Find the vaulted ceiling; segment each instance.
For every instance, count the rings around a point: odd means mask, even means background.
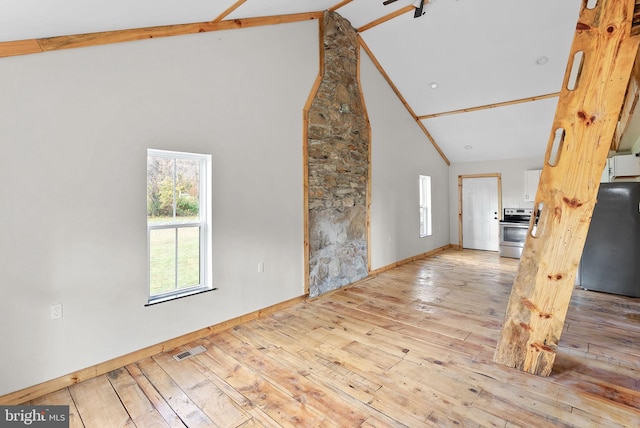
[[[459,162],[539,156],[542,163],[577,21],[582,0],[432,0],[427,2],[422,17],[414,18],[413,0],[399,0],[383,6],[383,0],[110,0],[5,0],[0,3],[0,42],[39,39],[57,36],[180,24],[233,20],[334,10],[347,19],[359,32],[368,50],[403,98],[409,109],[424,125],[450,162]],[[624,143],[630,147],[636,138],[627,138]]]

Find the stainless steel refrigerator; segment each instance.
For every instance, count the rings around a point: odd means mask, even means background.
[[[634,297],[640,297],[640,182],[601,183],[584,249],[578,274],[578,283],[583,289],[599,291]]]

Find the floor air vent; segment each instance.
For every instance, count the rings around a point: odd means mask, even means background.
[[[181,361],[185,359],[198,354],[207,351],[205,350],[207,349],[202,346],[198,346],[184,352],[174,355],[174,359],[178,360],[176,361]]]

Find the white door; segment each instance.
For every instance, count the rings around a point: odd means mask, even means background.
[[[468,178],[462,177],[462,238],[463,248],[494,251],[499,251],[499,228],[498,177],[492,177]]]

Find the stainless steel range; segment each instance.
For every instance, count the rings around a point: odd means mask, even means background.
[[[503,218],[500,222],[500,235],[499,254],[503,257],[520,258],[521,256],[528,231],[533,209],[529,208],[504,208]]]

